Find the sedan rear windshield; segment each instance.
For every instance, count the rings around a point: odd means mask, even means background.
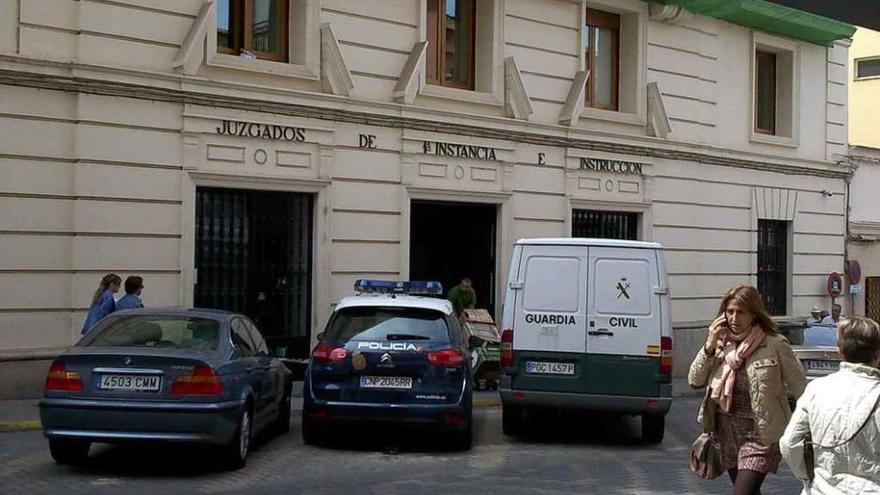
[[[216,350],[219,342],[220,325],[218,321],[206,318],[179,316],[149,316],[139,315],[135,316],[109,317],[101,321],[78,345],[85,346],[111,346],[167,348],[202,350]]]
[[[347,340],[366,341],[420,340],[440,342],[444,343],[449,342],[449,332],[444,314],[438,311],[413,308],[379,307],[354,307],[342,309],[336,313],[325,332],[323,339],[333,341]]]
[[[821,346],[836,347],[838,343],[836,326],[826,326],[816,325],[805,328],[804,331],[803,346]]]

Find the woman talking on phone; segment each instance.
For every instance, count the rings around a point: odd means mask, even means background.
[[[705,426],[712,425],[708,432],[720,472],[726,471],[733,482],[733,495],[757,494],[767,474],[776,472],[781,459],[778,442],[791,415],[786,392],[786,386],[796,398],[803,392],[806,380],[802,367],[785,339],[778,334],[776,325],[766,310],[757,290],[752,286],[738,285],[729,289],[723,297],[716,317],[709,328],[707,338],[691,365],[688,377],[689,384],[695,388],[708,387],[697,419]]]

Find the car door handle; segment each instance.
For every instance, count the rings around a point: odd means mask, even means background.
[[[592,336],[599,336],[603,335],[608,336],[613,336],[614,334],[613,332],[609,331],[606,329],[599,329],[601,330],[592,331],[588,331],[588,334]]]

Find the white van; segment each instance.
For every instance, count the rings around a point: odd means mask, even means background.
[[[661,244],[650,242],[571,238],[520,239],[514,247],[503,306],[501,363],[503,373],[500,386],[503,405],[503,427],[505,434],[516,434],[521,430],[529,411],[540,408],[603,411],[642,416],[642,437],[649,442],[662,442],[666,414],[671,407],[672,333],[665,263]]]

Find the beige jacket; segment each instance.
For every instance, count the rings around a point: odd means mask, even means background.
[[[762,445],[769,446],[778,442],[792,414],[787,398],[787,388],[796,399],[802,394],[806,384],[806,380],[804,370],[784,337],[777,335],[768,335],[746,360],[744,364],[749,381],[750,398],[755,421],[756,432]],[[692,362],[688,376],[688,383],[695,388],[707,388],[698,416],[698,421],[703,423],[704,411],[714,415],[716,403],[710,398],[709,383],[723,360],[722,344],[719,342],[713,355],[709,355],[701,348]]]
[[[847,494],[880,495],[880,407],[880,369],[842,361],[839,371],[811,382],[798,404],[793,416],[780,441],[781,451],[795,476],[802,479],[807,477],[804,454],[806,433],[810,433],[813,439],[815,475],[812,483],[806,482],[803,494],[818,495],[842,495]]]

